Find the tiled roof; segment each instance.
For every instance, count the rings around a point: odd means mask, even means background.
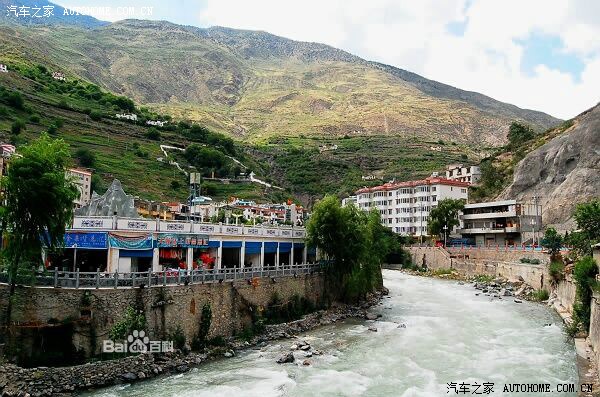
[[[422,180],[388,183],[381,185],[369,188],[364,188],[357,191],[356,190],[356,194],[373,192],[380,191],[386,191],[395,190],[399,188],[420,186],[425,185],[442,185],[462,187],[469,187],[471,183],[452,180],[441,177],[429,177]]]

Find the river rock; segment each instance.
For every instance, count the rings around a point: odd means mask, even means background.
[[[287,353],[282,355],[275,361],[279,364],[289,363],[293,363],[295,360],[293,353]]]
[[[127,372],[123,374],[122,373],[121,378],[127,381],[132,381],[137,379],[137,377],[134,373],[130,372]]]
[[[369,320],[375,320],[379,317],[376,314],[372,313],[367,313],[365,316],[366,319]]]
[[[303,366],[307,366],[311,365],[311,362],[308,360],[304,360],[302,363]]]
[[[233,356],[232,352],[228,351],[227,350],[224,354],[224,357],[229,358],[233,357]]]
[[[368,330],[372,332],[377,332],[378,330],[376,327],[372,326],[371,326],[367,328],[369,329]]]
[[[302,346],[301,345],[300,350],[306,351],[311,349],[311,346],[308,344]]]
[[[514,299],[514,302],[517,303],[522,303],[522,300],[518,299]]]
[[[313,353],[311,352],[307,352],[305,355],[305,357],[309,358],[313,356]]]

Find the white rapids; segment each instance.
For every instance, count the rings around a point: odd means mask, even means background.
[[[456,282],[409,276],[395,271],[384,271],[385,283],[391,295],[371,311],[383,315],[376,321],[353,320],[309,332],[301,337],[325,354],[308,358],[311,366],[302,366],[302,352],[296,352],[298,358],[294,364],[276,364],[276,358],[289,350],[292,340],[274,342],[261,349],[249,350],[229,359],[222,359],[202,365],[185,374],[163,377],[131,385],[121,385],[89,393],[94,396],[168,396],[187,397],[216,396],[223,397],[332,396],[397,396],[408,397],[473,395],[475,384],[494,383],[492,396],[573,396],[577,394],[556,392],[557,384],[578,383],[574,345],[566,338],[560,318],[548,308],[540,304],[515,302],[510,297],[500,300],[481,295],[475,297],[475,289],[470,285],[461,285]],[[503,393],[504,384],[546,383],[551,385],[552,393]],[[458,394],[447,388],[450,382],[470,384],[470,393]],[[367,329],[375,325],[377,333]]]

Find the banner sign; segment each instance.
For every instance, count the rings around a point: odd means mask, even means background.
[[[64,238],[64,248],[74,248],[97,249],[107,249],[107,233],[103,232],[80,233],[66,232]]]
[[[160,248],[174,247],[193,248],[204,248],[208,247],[209,241],[209,235],[193,235],[187,234],[165,233],[160,233],[157,238],[157,246]]]
[[[153,248],[153,239],[152,234],[144,234],[131,236],[127,235],[122,235],[111,233],[109,233],[109,242],[111,247],[122,249],[135,250],[145,250]]]

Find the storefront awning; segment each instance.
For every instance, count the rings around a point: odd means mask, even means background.
[[[261,253],[262,243],[260,242],[246,242],[245,245],[245,253],[248,254],[259,254]]]
[[[283,242],[279,243],[279,252],[282,253],[290,252],[292,248],[292,243],[288,242]]]
[[[153,256],[153,249],[141,250],[134,250],[120,249],[119,252],[119,256],[122,257],[135,257],[152,258]]]
[[[278,243],[276,242],[265,242],[264,245],[264,250],[265,254],[276,253],[277,251]]]
[[[242,242],[240,241],[223,241],[222,244],[223,248],[241,248],[242,246]]]

